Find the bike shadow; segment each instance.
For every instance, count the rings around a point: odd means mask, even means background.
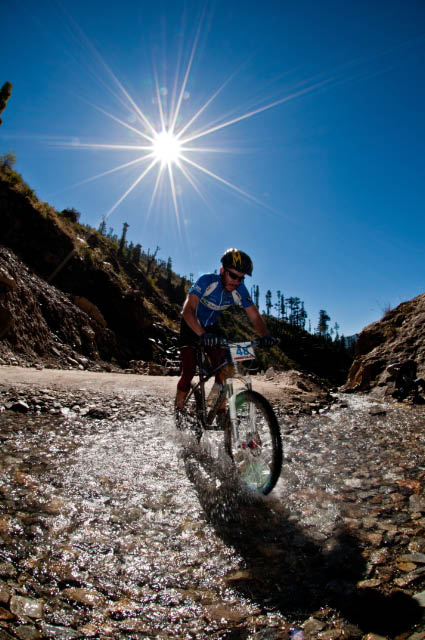
[[[322,608],[334,609],[346,620],[364,633],[371,632],[392,637],[410,630],[422,619],[423,611],[417,602],[409,596],[399,591],[386,595],[375,589],[358,588],[357,584],[366,575],[366,562],[359,542],[354,535],[341,526],[336,525],[332,534],[323,541],[317,541],[291,518],[282,501],[272,496],[263,496],[245,489],[230,471],[230,461],[214,459],[200,447],[188,448],[183,456],[186,472],[195,489],[208,521],[225,544],[234,548],[244,561],[242,570],[231,572],[225,579],[230,586],[262,607],[264,611],[278,611],[291,622],[301,622]]]

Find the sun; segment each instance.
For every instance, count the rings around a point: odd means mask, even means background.
[[[182,156],[181,152],[182,148],[181,144],[177,136],[170,131],[164,130],[155,135],[152,146],[153,157],[164,165],[178,164]]]
[[[175,218],[180,236],[182,231],[179,197],[181,192],[180,179],[187,182],[208,207],[208,202],[202,192],[202,183],[197,179],[201,176],[230,190],[244,201],[268,210],[274,214],[281,213],[210,169],[198,160],[200,153],[202,158],[213,153],[231,153],[231,148],[211,146],[201,146],[200,141],[219,131],[251,118],[326,85],[332,78],[316,81],[307,81],[305,86],[260,104],[240,114],[238,106],[233,117],[219,116],[200,125],[201,120],[213,102],[223,91],[235,74],[230,75],[199,108],[186,116],[183,107],[184,102],[189,99],[188,85],[203,22],[201,18],[186,64],[180,64],[180,57],[176,68],[172,91],[160,86],[157,74],[154,68],[155,89],[151,101],[157,105],[157,115],[151,114],[136,102],[91,44],[91,50],[100,61],[112,80],[112,84],[107,86],[113,95],[129,113],[126,120],[108,111],[102,106],[90,103],[97,110],[136,136],[136,140],[130,144],[126,138],[120,143],[84,143],[79,141],[65,142],[65,146],[108,151],[126,151],[137,154],[135,158],[81,181],[79,185],[99,179],[116,172],[140,167],[140,173],[102,217],[104,223],[111,215],[149,174],[156,175],[147,214],[149,214],[158,195],[164,187],[171,196]]]

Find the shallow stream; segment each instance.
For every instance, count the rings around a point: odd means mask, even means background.
[[[285,457],[281,478],[271,496],[258,496],[229,481],[226,458],[212,459],[209,448],[180,438],[176,433],[169,403],[153,397],[131,421],[87,419],[70,410],[65,416],[20,414],[8,410],[0,414],[0,538],[0,624],[12,637],[211,638],[288,638],[291,631],[303,625],[306,636],[330,638],[360,637],[369,631],[392,637],[422,624],[422,610],[418,603],[425,586],[424,412],[422,407],[384,407],[361,397],[341,397],[339,406],[321,415],[287,419],[280,415]],[[418,559],[399,560],[410,554]]]

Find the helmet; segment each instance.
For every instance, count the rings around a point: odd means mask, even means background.
[[[248,255],[242,251],[235,248],[230,248],[225,251],[221,258],[221,262],[224,268],[233,268],[240,272],[251,276],[253,269],[253,265],[252,261]]]

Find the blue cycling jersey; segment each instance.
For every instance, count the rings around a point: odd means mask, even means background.
[[[220,276],[216,274],[205,274],[198,279],[189,290],[189,294],[193,293],[200,299],[197,308],[196,314],[201,326],[206,327],[215,324],[218,320],[219,315],[233,304],[237,304],[245,308],[254,305],[246,287],[242,282],[233,292],[227,291],[223,286]]]

